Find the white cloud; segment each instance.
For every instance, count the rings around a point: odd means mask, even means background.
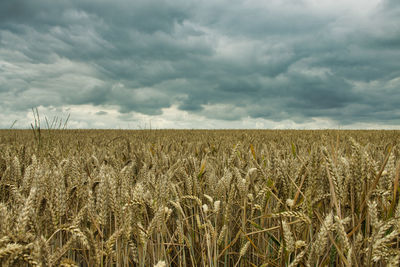
[[[374,11],[383,1],[381,0],[371,0],[367,1],[363,0],[304,0],[305,3],[307,3],[308,7],[316,11],[321,12],[327,13],[346,14],[350,13],[354,15],[366,15]]]
[[[64,122],[70,114],[67,129],[81,129],[90,128],[107,129],[111,128],[116,129],[218,129],[375,129],[379,128],[392,129],[400,129],[400,125],[390,125],[371,123],[356,123],[344,126],[339,123],[328,118],[312,118],[308,121],[303,123],[297,123],[291,120],[284,120],[277,122],[258,118],[258,119],[247,117],[240,120],[231,121],[212,119],[180,110],[175,106],[163,109],[162,114],[153,116],[132,112],[128,114],[122,114],[118,112],[115,106],[70,105],[61,107],[45,107],[41,106],[38,108],[41,120],[41,128],[47,128],[45,117],[50,121],[56,117]],[[32,111],[28,112],[21,112],[15,113],[10,116],[4,116],[2,111],[0,114],[0,128],[9,128],[16,119],[17,121],[13,128],[30,128],[30,123],[34,123],[34,117]]]

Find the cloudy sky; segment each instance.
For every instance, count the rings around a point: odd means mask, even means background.
[[[41,116],[66,118],[70,113],[69,128],[167,128],[400,128],[400,1],[393,0],[156,0],[0,0],[0,128],[9,128],[15,119],[17,128],[27,128],[33,118],[31,107],[38,107]]]

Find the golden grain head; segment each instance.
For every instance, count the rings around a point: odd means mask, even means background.
[[[399,266],[400,202],[399,185],[400,147],[392,145],[400,142],[400,131],[278,131],[232,130],[228,131],[188,130],[133,131],[71,130],[41,131],[40,147],[31,131],[0,131],[0,266],[23,266],[251,266],[256,265],[315,266],[320,265]],[[9,142],[11,134],[16,142]]]

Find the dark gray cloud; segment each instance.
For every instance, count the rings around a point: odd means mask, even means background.
[[[133,112],[154,116],[162,114],[164,109],[176,106],[179,110],[210,119],[233,121],[245,118],[260,118],[273,121],[291,120],[298,123],[307,122],[312,118],[328,118],[344,125],[360,123],[395,124],[400,123],[400,28],[400,4],[395,0],[370,1],[367,5],[361,0],[341,1],[284,0],[262,1],[250,1],[124,0],[111,1],[77,0],[52,1],[48,0],[2,0],[0,4],[0,105],[7,113],[27,111],[33,106],[58,107],[70,105],[115,106],[123,115]],[[104,110],[96,115],[109,115]]]
[[[109,114],[105,111],[98,111],[100,112],[96,112],[95,114],[101,116],[101,115],[105,115]]]

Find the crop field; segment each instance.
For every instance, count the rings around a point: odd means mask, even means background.
[[[400,131],[337,131],[331,130],[309,131],[280,130],[45,130],[34,128],[30,130],[0,130],[0,266],[264,266],[400,266],[400,212],[399,195]]]

